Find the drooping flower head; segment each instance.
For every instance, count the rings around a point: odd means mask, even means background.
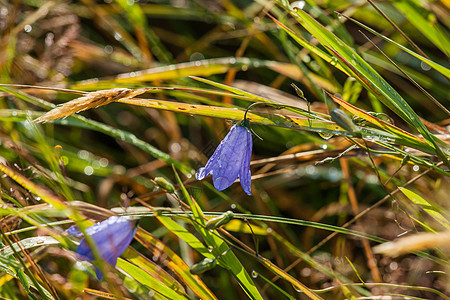
[[[252,135],[244,121],[233,126],[229,132],[216,149],[214,153],[208,161],[205,167],[200,168],[196,174],[196,180],[203,180],[207,175],[212,174],[214,187],[219,191],[221,191],[230,186],[239,177],[242,186],[245,192],[249,195],[251,195],[251,181],[250,162],[252,151]]]
[[[104,221],[87,228],[86,233],[93,238],[102,259],[111,265],[115,266],[118,258],[125,250],[129,245],[133,239],[136,232],[136,226],[125,217],[113,216]],[[76,251],[78,259],[85,261],[92,261],[95,259],[91,248],[84,237],[80,243]],[[69,234],[80,237],[83,235],[76,226],[71,226],[67,231]],[[96,273],[99,280],[103,278],[102,272],[97,268]]]

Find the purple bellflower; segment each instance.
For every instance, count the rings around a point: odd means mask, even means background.
[[[195,175],[196,179],[200,180],[204,179],[207,175],[212,174],[214,187],[219,191],[221,191],[233,184],[235,180],[239,177],[241,185],[245,192],[249,195],[251,195],[251,181],[250,162],[252,151],[252,135],[249,129],[244,125],[246,121],[244,121],[233,126],[230,131],[221,142],[207,163],[205,167],[200,168]]]
[[[102,259],[111,265],[115,266],[118,258],[125,250],[129,245],[133,239],[136,232],[136,226],[125,217],[113,216],[104,221],[96,224],[86,229],[86,233],[93,238]],[[80,243],[76,251],[78,259],[85,261],[93,261],[95,260],[93,252],[85,238],[83,238]],[[71,226],[66,233],[79,237],[84,236],[76,226]],[[103,276],[102,272],[97,267],[96,273],[99,280],[102,280]]]

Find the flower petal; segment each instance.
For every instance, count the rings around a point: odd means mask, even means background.
[[[243,155],[243,160],[241,164],[240,169],[239,176],[241,185],[246,193],[249,195],[253,195],[251,193],[251,180],[250,163],[252,151],[252,138],[251,133],[247,130],[245,141],[244,143],[246,143],[245,147],[245,151]]]
[[[234,181],[235,180],[231,181],[226,177],[222,176],[222,177],[215,178],[213,181],[214,187],[217,189],[215,190],[221,191],[225,189],[231,185]]]
[[[104,221],[87,228],[86,233],[91,236],[95,243],[102,259],[111,265],[115,266],[118,257],[122,254],[132,241],[136,232],[136,227],[124,217],[119,217],[113,216]],[[77,257],[81,260],[92,261],[95,259],[91,248],[84,237],[77,248]]]
[[[203,180],[207,175],[212,174],[214,186],[218,191],[221,191],[233,184],[238,177],[242,177],[241,184],[247,194],[251,195],[251,175],[249,170],[252,148],[252,136],[249,130],[245,127],[238,124],[232,127],[230,131],[218,146],[214,153],[208,161],[205,167],[199,169],[195,176],[197,180]]]
[[[241,164],[243,159],[243,155],[245,151],[245,147],[246,143],[241,140],[245,137],[242,135],[247,131],[243,126],[235,125],[232,129],[228,135],[229,139],[228,138],[227,143],[223,145],[220,157],[217,158],[212,171],[214,186],[219,190],[216,186],[220,187],[222,190],[230,186],[238,177]]]
[[[226,147],[229,142],[230,137],[234,136],[235,128],[237,126],[233,126],[230,131],[221,142],[218,146],[213,154],[208,161],[205,167],[204,168],[200,168],[198,172],[194,175],[198,181],[203,179],[212,172],[215,165],[220,159],[223,149],[226,148]]]

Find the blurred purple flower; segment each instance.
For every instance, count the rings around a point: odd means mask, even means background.
[[[252,136],[248,128],[244,127],[240,123],[232,127],[230,131],[221,142],[207,163],[205,167],[199,169],[195,176],[197,180],[203,180],[207,175],[212,174],[214,186],[218,191],[221,191],[233,184],[235,180],[239,177],[242,186],[245,192],[249,195],[251,195],[251,181],[250,162],[252,151]]]
[[[122,254],[132,241],[136,232],[136,226],[125,217],[113,216],[104,221],[87,228],[86,233],[93,238],[102,259],[114,267],[117,262],[117,258]],[[85,238],[83,238],[80,243],[76,251],[78,259],[86,261],[94,261],[94,255],[90,247]],[[76,226],[71,226],[67,231],[69,234],[80,237],[83,235]],[[96,273],[99,280],[103,278],[102,272],[97,268]]]

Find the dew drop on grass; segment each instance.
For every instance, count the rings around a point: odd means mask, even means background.
[[[103,50],[104,50],[105,54],[112,54],[114,49],[113,48],[111,45],[106,45]]]
[[[106,158],[100,158],[99,161],[100,166],[103,167],[107,167],[109,163],[108,159]]]
[[[296,286],[292,285],[293,289],[297,292],[299,293],[303,291],[302,290]]]
[[[419,172],[420,167],[418,165],[414,165],[413,167],[413,171],[417,172],[418,170]]]
[[[326,140],[330,139],[333,135],[334,134],[322,132],[319,132],[319,136],[324,139]]]
[[[84,169],[84,173],[89,176],[93,175],[94,171],[94,170],[92,166],[86,166]]]
[[[294,9],[300,9],[300,10],[304,8],[305,4],[305,1],[296,1],[292,3],[291,2],[291,7]]]
[[[231,209],[233,209],[233,211],[236,207],[236,203],[235,205],[234,203],[230,205]]]
[[[257,278],[258,276],[258,274],[254,269],[251,274],[252,278]]]
[[[78,157],[81,159],[87,159],[89,156],[89,152],[85,150],[80,150],[78,153]]]
[[[212,246],[208,246],[208,250],[211,254],[213,250],[213,247]]]
[[[422,69],[422,70],[427,71],[429,71],[431,68],[431,66],[430,66],[426,63],[422,61],[420,65]]]

